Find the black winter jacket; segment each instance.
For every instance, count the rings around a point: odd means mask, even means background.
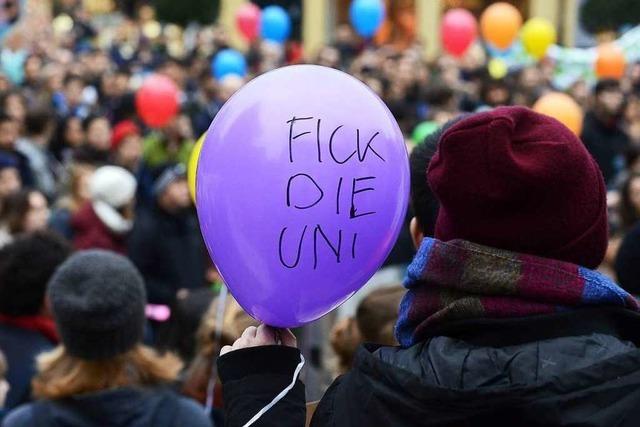
[[[129,239],[129,255],[144,277],[147,289],[147,294],[149,303],[172,305],[175,300],[176,292],[182,288],[190,289],[200,287],[205,284],[206,252],[194,211],[187,211],[177,214],[170,214],[156,206],[148,211],[144,211],[137,219]]]
[[[624,154],[630,143],[629,138],[616,121],[610,127],[604,123],[592,112],[588,112],[585,116],[581,138],[587,149],[592,155],[598,164],[603,174],[606,184],[610,185],[622,166],[620,163]]]
[[[593,308],[515,319],[457,321],[433,330],[431,338],[407,349],[366,345],[358,350],[352,371],[334,381],[319,404],[312,421],[311,426],[510,426],[638,426],[640,416],[640,314],[623,309],[613,308]],[[272,346],[233,351],[219,359],[219,370],[223,385],[227,426],[238,426],[246,422],[290,382],[298,359],[295,349]],[[300,382],[289,394],[254,425],[265,426],[304,426],[304,389]]]

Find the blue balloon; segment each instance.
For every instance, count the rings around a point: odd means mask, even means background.
[[[354,0],[350,7],[350,16],[351,22],[357,33],[363,37],[370,37],[374,35],[384,20],[385,12],[385,8],[382,0]]]
[[[283,8],[276,5],[272,5],[263,9],[261,19],[261,37],[266,40],[282,43],[289,37],[291,30],[291,21],[289,16]]]
[[[234,74],[244,78],[247,72],[247,65],[244,56],[239,52],[233,49],[225,49],[217,53],[212,62],[212,69],[214,77],[219,80],[228,75]]]

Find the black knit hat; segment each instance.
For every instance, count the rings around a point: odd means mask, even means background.
[[[133,264],[124,257],[104,250],[90,250],[76,253],[60,266],[49,282],[48,293],[54,317],[64,345],[69,354],[87,360],[107,359],[130,350],[136,344],[142,340],[144,327],[146,296],[142,277]]]

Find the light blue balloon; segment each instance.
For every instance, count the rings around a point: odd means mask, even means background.
[[[382,0],[354,0],[350,7],[350,16],[351,22],[357,33],[363,37],[370,37],[374,35],[384,20],[385,12],[385,8]]]
[[[228,75],[237,75],[241,77],[245,76],[247,72],[247,65],[244,56],[239,52],[233,49],[225,49],[217,53],[212,62],[212,69],[214,77],[219,80]]]
[[[281,7],[276,5],[272,5],[263,9],[261,19],[261,36],[263,39],[279,43],[285,42],[289,36],[291,31],[291,21],[289,16],[285,10]]]

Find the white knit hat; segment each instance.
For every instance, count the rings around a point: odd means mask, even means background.
[[[135,195],[137,184],[135,177],[128,171],[123,168],[115,166],[104,166],[97,169],[92,176],[89,183],[89,188],[92,205],[96,214],[106,226],[116,233],[124,233],[130,230],[132,225],[130,220],[125,219],[119,214],[117,210],[131,202]]]

